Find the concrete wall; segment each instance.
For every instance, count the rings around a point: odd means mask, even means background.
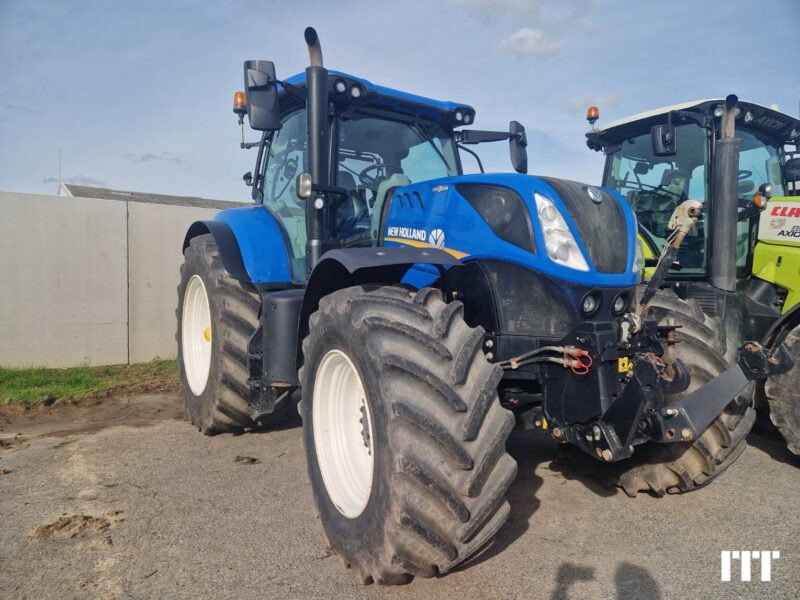
[[[111,199],[93,199],[0,192],[0,366],[20,367],[40,365],[58,367],[84,364],[95,365],[148,361],[156,357],[167,358],[176,356],[175,327],[176,290],[182,258],[181,245],[186,229],[194,220],[212,217],[217,209],[133,202]]]
[[[186,231],[192,222],[213,217],[216,210],[212,209],[128,202],[129,302],[130,307],[129,336],[130,362],[146,362],[155,357],[175,357],[177,353],[176,324],[177,287],[180,279],[180,266],[183,260],[181,248]]]

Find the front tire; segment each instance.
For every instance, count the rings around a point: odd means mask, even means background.
[[[414,576],[430,577],[454,568],[484,546],[508,518],[510,508],[504,496],[516,473],[516,463],[505,451],[505,441],[515,422],[511,413],[500,406],[496,390],[502,371],[488,362],[481,351],[484,333],[465,324],[460,302],[445,303],[437,289],[423,289],[416,293],[400,287],[365,288],[356,286],[325,296],[310,320],[310,333],[303,343],[305,361],[301,374],[302,390],[301,410],[309,474],[318,512],[329,544],[364,583],[404,584]]]
[[[770,417],[773,423],[784,438],[790,451],[796,455],[800,455],[800,396],[797,391],[800,387],[800,366],[796,363],[788,372],[778,376],[768,378],[763,384],[763,391],[768,402]],[[800,325],[791,330],[783,341],[789,348],[796,360],[800,360]]]

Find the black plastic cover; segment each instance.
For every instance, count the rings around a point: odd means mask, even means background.
[[[500,186],[481,184],[463,183],[456,186],[458,192],[471,204],[497,236],[505,241],[534,254],[535,249],[532,226],[529,213],[522,198],[512,189]]]

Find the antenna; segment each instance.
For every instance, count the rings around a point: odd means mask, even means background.
[[[63,149],[59,148],[58,155],[58,186],[57,195],[60,195],[61,188],[62,170],[62,150]]]

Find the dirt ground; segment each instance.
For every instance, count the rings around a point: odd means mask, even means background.
[[[750,447],[722,478],[706,488],[683,496],[627,498],[623,493],[604,490],[561,465],[551,441],[528,431],[513,434],[508,447],[520,464],[519,475],[510,492],[512,515],[492,546],[461,569],[446,576],[394,588],[358,585],[323,541],[305,475],[305,461],[298,422],[276,431],[205,438],[184,421],[179,401],[173,396],[144,395],[75,407],[57,407],[34,413],[5,409],[0,414],[0,598],[360,598],[700,598],[796,598],[800,580],[800,464],[764,426],[750,437]],[[720,582],[720,550],[779,550],[782,556],[772,564],[772,582],[761,582],[755,560],[752,582]]]

